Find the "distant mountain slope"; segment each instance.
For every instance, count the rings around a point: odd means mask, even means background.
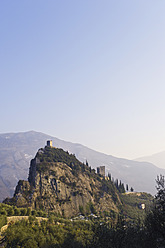
[[[0,134],[0,202],[7,196],[12,196],[16,185],[19,179],[27,179],[29,171],[30,160],[32,159],[40,147],[44,147],[48,139],[52,139],[53,145],[58,148],[62,148],[66,151],[75,154],[78,159],[83,162],[87,160],[89,164],[92,168],[96,168],[97,166],[104,165],[106,166],[106,172],[110,172],[113,177],[120,179],[125,183],[127,183],[131,186],[137,191],[143,191],[155,194],[155,179],[158,174],[165,174],[165,170],[161,169],[157,167],[152,164],[144,162],[138,162],[115,157],[98,152],[97,152],[82,145],[64,141],[39,132],[30,131],[28,132],[14,133]]]
[[[150,156],[141,157],[134,160],[137,161],[142,161],[142,162],[144,161],[152,163],[157,166],[161,168],[165,169],[165,151],[164,151],[157,153]]]

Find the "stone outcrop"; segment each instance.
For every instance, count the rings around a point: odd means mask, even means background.
[[[121,203],[115,187],[111,181],[108,181],[103,177],[95,173],[95,170],[91,170],[91,168],[77,160],[74,155],[71,155],[67,152],[62,151],[64,150],[50,147],[46,147],[43,149],[39,149],[34,159],[31,160],[28,181],[20,180],[16,188],[13,198],[6,200],[5,202],[11,201],[20,207],[30,207],[34,209],[41,209],[47,211],[53,211],[67,217],[75,216],[79,213],[86,213],[91,212],[100,214],[105,211],[111,211],[118,212],[118,208]]]

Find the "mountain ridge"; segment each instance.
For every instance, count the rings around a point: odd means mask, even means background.
[[[144,161],[152,163],[158,167],[164,169],[165,169],[165,151],[163,151],[147,156],[136,158],[135,161],[138,161],[142,162]]]
[[[159,168],[150,163],[144,163],[115,157],[111,155],[104,154],[82,145],[78,143],[73,143],[68,141],[64,141],[46,134],[39,132],[31,131],[26,132],[14,133],[8,133],[0,134],[0,201],[7,197],[11,197],[13,193],[18,180],[21,179],[27,179],[28,172],[30,160],[34,157],[39,147],[44,147],[46,140],[52,139],[53,145],[64,150],[76,155],[77,158],[82,162],[88,161],[89,165],[93,168],[103,165],[107,166],[106,167],[106,173],[111,173],[112,177],[117,178],[122,180],[122,182],[129,185],[129,187],[133,187],[135,191],[144,191],[153,194],[156,192],[155,185],[155,178],[160,174],[165,174],[165,170]]]

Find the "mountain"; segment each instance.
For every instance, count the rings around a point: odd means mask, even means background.
[[[144,161],[152,163],[157,166],[161,168],[165,169],[165,151],[161,151],[163,152],[156,153],[150,156],[141,157],[134,160],[137,161],[142,161],[142,162]]]
[[[106,165],[106,173],[111,173],[112,177],[117,178],[122,180],[122,182],[129,185],[129,188],[133,187],[135,191],[144,191],[153,194],[155,193],[155,178],[160,174],[165,174],[165,170],[159,168],[150,163],[144,162],[139,162],[115,157],[98,152],[91,149],[82,145],[64,141],[54,137],[38,132],[32,131],[27,132],[13,133],[0,134],[0,201],[7,197],[11,197],[13,195],[15,187],[19,179],[27,179],[29,171],[29,164],[32,158],[33,158],[40,147],[44,147],[47,140],[52,140],[55,147],[64,149],[64,151],[69,151],[69,153],[75,154],[78,159],[82,162],[88,161],[89,166],[96,169],[97,166]]]
[[[10,199],[6,199],[4,203],[13,203],[18,207],[31,207],[34,209],[41,209],[47,212],[52,211],[58,213],[63,216],[70,217],[78,215],[81,212],[86,214],[91,212],[96,213],[108,212],[113,211],[117,213],[119,212],[118,206],[121,206],[121,202],[115,186],[112,181],[106,180],[89,167],[76,159],[75,155],[69,153],[57,148],[45,146],[45,148],[39,149],[34,159],[31,160],[28,181],[23,180],[19,180],[18,184],[15,191],[14,197]]]

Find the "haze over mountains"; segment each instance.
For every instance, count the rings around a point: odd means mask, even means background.
[[[47,139],[52,139],[53,145],[58,148],[62,148],[70,153],[75,154],[78,159],[83,162],[88,161],[89,166],[95,168],[101,165],[106,165],[106,173],[111,173],[112,177],[117,178],[122,180],[122,182],[129,185],[129,187],[133,187],[135,191],[139,191],[146,192],[154,194],[156,192],[155,187],[155,179],[157,175],[161,174],[165,174],[165,170],[157,167],[151,163],[145,162],[139,162],[115,157],[98,152],[91,149],[82,145],[64,141],[54,137],[41,133],[33,131],[28,132],[0,134],[0,201],[7,197],[11,197],[13,193],[19,179],[27,179],[29,171],[30,161],[35,155],[39,148],[45,147]]]
[[[142,161],[142,162],[144,161],[152,163],[157,166],[161,168],[165,169],[165,151],[161,151],[163,152],[156,153],[150,156],[141,157],[134,160],[138,161]]]

